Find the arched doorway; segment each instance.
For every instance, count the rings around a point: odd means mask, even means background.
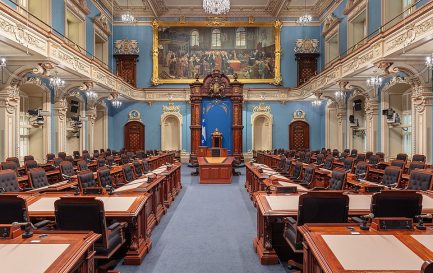
[[[293,150],[304,149],[309,149],[310,147],[309,134],[309,125],[307,122],[298,120],[299,121],[293,121],[289,126],[289,149]]]
[[[396,158],[397,154],[402,152],[408,154],[409,156],[413,153],[414,147],[412,137],[412,93],[411,84],[404,82],[391,84],[382,91],[382,136],[382,142],[383,152],[391,159]]]
[[[253,135],[252,138],[253,150],[272,150],[272,118],[269,117],[264,115],[260,115],[256,117],[253,119],[252,130]]]
[[[145,128],[144,124],[138,121],[129,121],[124,127],[124,148],[128,151],[132,151],[134,152],[138,150],[144,150],[145,144],[144,140],[145,138]]]
[[[36,78],[31,78],[20,86],[20,112],[19,133],[20,137],[19,142],[19,158],[22,160],[25,155],[33,155],[36,161],[41,162],[45,161],[45,155],[51,150],[51,144],[50,131],[51,127],[50,102],[51,94],[50,90],[41,83],[40,79]],[[37,115],[38,111],[43,109],[44,113],[39,112]],[[43,123],[39,123],[42,119]]]
[[[174,115],[168,115],[163,117],[161,121],[161,150],[166,151],[176,151],[181,150],[181,121],[178,116]]]

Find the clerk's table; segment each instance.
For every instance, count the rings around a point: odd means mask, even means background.
[[[199,170],[200,184],[230,184],[232,179],[232,166],[234,157],[198,157]]]

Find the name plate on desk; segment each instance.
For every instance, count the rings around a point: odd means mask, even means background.
[[[83,190],[83,194],[102,194],[103,192],[103,188],[99,187],[92,187],[88,188],[84,188]]]
[[[377,230],[377,231],[396,230],[412,230],[413,228],[413,220],[409,218],[406,218],[403,217],[399,218],[374,218],[371,225],[371,228]]]
[[[0,239],[13,239],[21,235],[22,233],[22,231],[20,227],[7,224],[0,224]]]

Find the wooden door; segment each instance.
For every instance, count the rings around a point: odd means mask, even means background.
[[[144,150],[145,126],[141,122],[137,121],[129,121],[124,127],[124,146],[127,151],[132,151],[134,152],[138,150]]]
[[[304,149],[308,149],[310,148],[309,141],[309,124],[303,121],[294,121],[296,122],[292,122],[289,126],[289,147],[291,150]]]

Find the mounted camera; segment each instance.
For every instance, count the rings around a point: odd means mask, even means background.
[[[36,117],[31,121],[31,125],[34,127],[44,126],[44,116],[49,116],[51,112],[47,111],[43,111],[42,109],[31,109],[26,112],[32,117]]]

